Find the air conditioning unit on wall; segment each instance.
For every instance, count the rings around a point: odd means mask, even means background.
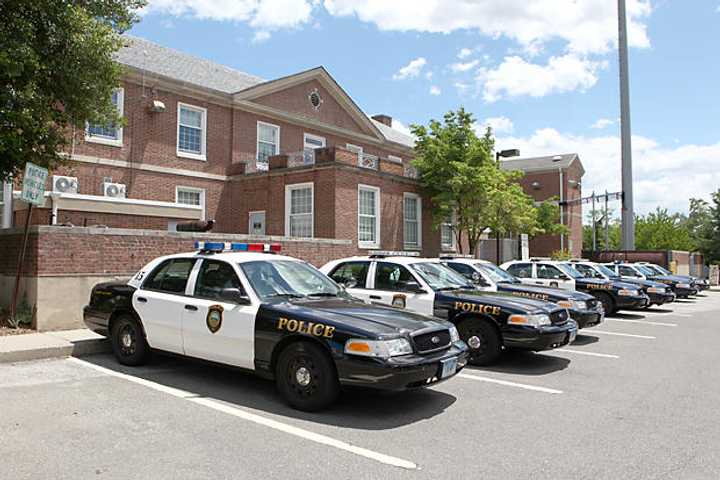
[[[52,182],[52,191],[55,193],[71,193],[78,194],[78,181],[77,177],[73,177],[65,176],[54,175]]]
[[[104,195],[108,197],[121,198],[126,198],[126,185],[122,184],[105,182],[102,184]]]

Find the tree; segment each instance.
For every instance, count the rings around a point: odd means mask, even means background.
[[[127,30],[138,18],[136,10],[145,5],[145,0],[5,0],[0,3],[0,180],[19,174],[27,161],[51,168],[64,160],[61,152],[72,138],[73,130],[84,130],[86,122],[109,123],[120,121],[111,101],[112,93],[119,83],[122,68],[113,59],[113,55],[122,45],[121,33]]]
[[[655,211],[643,216],[637,216],[635,222],[636,248],[639,250],[675,250],[694,251],[696,246],[691,237],[690,232],[685,226],[686,222],[685,217],[680,214],[669,214],[667,209],[662,209],[658,207]]]
[[[418,172],[420,182],[426,195],[430,198],[433,210],[433,222],[436,228],[448,218],[455,217],[455,232],[460,250],[462,246],[461,238],[465,237],[468,241],[470,252],[475,252],[482,235],[489,229],[502,234],[523,231],[534,233],[537,228],[537,216],[531,198],[524,193],[517,181],[521,173],[502,170],[494,158],[494,139],[489,127],[481,138],[474,131],[474,120],[471,114],[461,109],[446,113],[442,122],[431,120],[428,127],[413,125],[412,131],[416,138],[414,165]]]
[[[558,203],[558,197],[552,197],[541,202],[537,207],[537,234],[556,235],[565,235],[569,234],[569,228],[565,225],[559,223],[560,215],[560,208]]]
[[[699,249],[705,257],[706,263],[720,263],[720,189],[712,194],[713,206],[702,200],[691,199],[690,214],[689,221],[694,228],[693,233],[697,239]]]

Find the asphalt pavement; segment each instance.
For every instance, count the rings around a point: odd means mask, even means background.
[[[2,441],[1,479],[257,479],[261,478],[314,479],[437,479],[720,479],[720,292],[707,292],[695,299],[640,312],[621,313],[597,327],[582,331],[574,345],[548,353],[510,353],[492,368],[467,368],[452,380],[423,391],[392,395],[355,391],[345,392],[339,404],[327,412],[308,414],[294,411],[282,403],[271,383],[237,371],[185,359],[156,355],[152,363],[142,368],[123,368],[107,353],[85,357],[0,365],[0,429]]]

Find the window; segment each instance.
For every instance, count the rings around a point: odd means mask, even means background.
[[[638,277],[640,276],[632,267],[619,265],[621,266],[617,267],[619,268],[619,272],[621,276],[630,277]]]
[[[605,278],[601,273],[597,271],[592,267],[582,264],[573,264],[573,267],[585,277],[588,278],[592,278],[603,279]]]
[[[448,262],[447,265],[450,268],[464,276],[466,278],[472,280],[477,273],[474,268],[469,265],[461,263],[455,262]]]
[[[359,261],[355,262],[349,262],[343,263],[338,266],[331,272],[330,277],[336,282],[344,285],[349,288],[365,288],[370,262],[364,261]]]
[[[516,277],[521,278],[532,278],[532,264],[524,263],[518,263],[510,265],[507,269],[507,272]]]
[[[340,288],[326,276],[316,269],[305,262],[288,260],[278,260],[274,261],[248,261],[239,264],[251,286],[262,301],[277,300],[285,301],[289,298],[300,298],[308,296],[326,297],[345,296]]]
[[[378,262],[376,267],[374,288],[379,290],[396,291],[408,290],[406,286],[408,282],[413,283],[418,283],[408,269],[403,266],[396,264],[384,262]]]
[[[143,285],[143,289],[154,290],[175,294],[184,294],[188,278],[195,262],[195,259],[172,259],[164,262],[152,272]]]
[[[419,249],[421,246],[421,200],[418,195],[409,193],[404,193],[404,206],[403,210],[404,220],[404,244],[405,248],[414,249]]]
[[[201,160],[206,160],[206,119],[207,113],[206,109],[181,103],[178,103],[177,151],[177,155],[183,157]]]
[[[244,295],[244,290],[241,283],[231,265],[217,260],[204,260],[197,277],[194,294],[194,296],[207,299],[222,301],[221,294],[224,289],[231,288],[239,289]]]
[[[115,146],[122,146],[122,136],[123,130],[121,126],[113,125],[88,124],[86,131],[86,140],[92,142]],[[111,100],[120,116],[123,116],[124,104],[124,89],[120,88],[112,92]]]
[[[248,232],[252,235],[266,235],[265,222],[265,211],[257,211],[253,212],[249,212],[249,227]]]
[[[315,150],[326,146],[326,138],[306,133],[304,133],[303,142],[304,146],[303,155],[305,164],[315,164]]]
[[[257,121],[257,170],[267,170],[269,165],[269,157],[279,154],[279,148],[280,128],[279,126]]]
[[[537,265],[537,279],[562,279],[565,275],[556,267],[552,265],[546,265]]]
[[[441,238],[441,249],[446,250],[454,250],[456,247],[456,237],[454,227],[454,215],[451,215],[442,223],[440,228]]]
[[[380,188],[363,185],[359,185],[358,190],[358,246],[361,248],[378,248],[380,245]]]
[[[313,213],[313,183],[286,185],[286,200],[285,204],[286,218],[286,235],[292,237],[313,238],[313,224],[314,220]]]
[[[193,205],[202,207],[201,219],[203,220],[206,218],[205,209],[205,190],[197,188],[178,186],[176,189],[176,203],[186,205]]]

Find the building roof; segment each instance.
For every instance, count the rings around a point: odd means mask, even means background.
[[[242,72],[220,64],[159,45],[144,39],[125,34],[126,46],[117,52],[116,59],[121,64],[205,88],[229,94],[248,88],[264,81],[262,78]]]
[[[259,77],[198,57],[151,42],[145,39],[125,34],[126,46],[117,51],[116,60],[122,64],[140,70],[152,73],[199,87],[216,91],[226,94],[234,94],[258,85],[269,82]],[[373,125],[378,128],[386,140],[411,148],[414,146],[414,138],[373,119],[368,116]]]
[[[576,161],[580,163],[580,168],[584,174],[584,169],[577,153],[570,153],[557,155],[536,157],[516,158],[502,159],[501,163],[501,167],[507,170],[521,170],[526,172],[531,171],[547,171],[556,170],[560,168],[565,169]]]

